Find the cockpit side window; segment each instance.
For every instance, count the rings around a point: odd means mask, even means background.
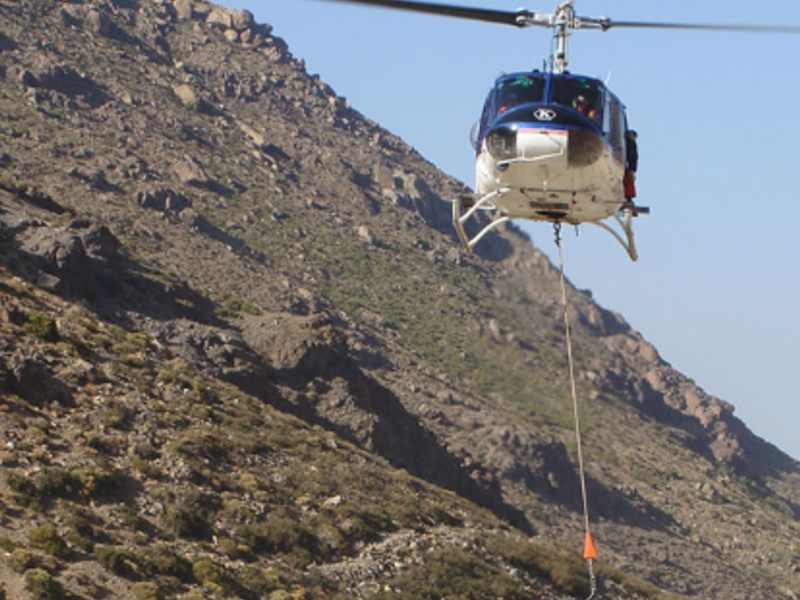
[[[470,132],[470,143],[477,152],[480,148],[480,143],[492,118],[494,111],[493,94],[490,92],[485,101],[480,121],[473,126]]]
[[[545,81],[543,76],[529,75],[525,74],[507,78],[498,82],[496,86],[496,102],[499,112],[503,112],[518,105],[542,102],[544,98]]]
[[[553,78],[551,93],[551,103],[570,107],[601,123],[604,86],[595,80],[565,76]]]
[[[607,96],[606,110],[605,113],[604,131],[611,146],[614,156],[620,163],[624,163],[624,132],[626,131],[625,120],[624,105],[615,97],[610,92]]]

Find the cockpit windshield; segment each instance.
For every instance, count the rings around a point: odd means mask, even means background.
[[[603,92],[603,86],[599,81],[581,77],[572,77],[567,75],[553,77],[551,91],[551,103],[570,107],[595,120],[599,121],[601,115]]]
[[[517,105],[542,102],[544,98],[545,84],[545,80],[543,76],[539,75],[524,74],[506,78],[498,82],[496,86],[496,102],[499,112],[503,112]]]

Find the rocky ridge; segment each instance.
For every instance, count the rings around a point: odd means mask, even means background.
[[[363,117],[290,54],[287,45],[246,13],[193,1],[81,3],[0,2],[0,103],[3,109],[0,202],[2,281],[0,392],[5,413],[2,497],[3,581],[11,598],[45,585],[85,597],[234,596],[245,597],[424,597],[444,581],[456,589],[475,574],[492,586],[475,585],[474,597],[585,597],[580,562],[562,546],[582,537],[560,326],[556,271],[513,227],[489,237],[478,256],[463,256],[450,229],[446,198],[464,191],[396,137]],[[797,531],[798,464],[749,432],[727,405],[675,371],[622,318],[594,304],[587,293],[570,288],[596,532],[606,564],[602,581],[619,597],[661,597],[657,587],[694,597],[790,597],[799,589]]]

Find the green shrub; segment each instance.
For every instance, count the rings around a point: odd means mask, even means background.
[[[169,513],[166,519],[168,527],[173,530],[174,534],[179,538],[193,540],[206,540],[211,536],[212,530],[211,526],[208,522],[204,510],[196,505],[187,505],[183,506],[179,506]]]
[[[7,477],[7,484],[12,491],[16,502],[23,506],[37,510],[42,510],[42,499],[34,483],[24,476],[17,473],[10,473]]]
[[[67,597],[60,583],[56,580],[47,572],[42,569],[35,568],[27,570],[24,574],[25,587],[31,594],[33,600],[61,600]]]
[[[304,588],[295,586],[290,590],[278,590],[271,593],[268,600],[305,600],[308,598],[308,594]]]
[[[231,295],[226,293],[222,298],[220,303],[215,306],[215,314],[221,317],[240,317],[242,313],[257,316],[261,314],[261,310],[255,305],[239,297]]]
[[[1,549],[8,553],[12,552],[17,546],[15,542],[11,539],[4,536],[0,536],[0,549]],[[0,509],[5,507],[0,503]]]
[[[7,483],[15,495],[15,500],[22,505],[41,512],[52,500],[59,498],[91,498],[96,500],[109,497],[119,490],[123,475],[118,471],[100,466],[93,466],[85,468],[66,469],[58,467],[47,467],[31,478],[15,473],[10,473],[7,478]]]
[[[379,539],[382,532],[396,530],[396,524],[392,518],[385,510],[367,504],[346,509],[341,512],[346,517],[339,527],[346,540],[351,544],[360,541],[370,542]]]
[[[73,546],[85,552],[92,552],[94,545],[93,541],[95,534],[93,525],[93,521],[98,520],[92,515],[77,514],[70,517],[67,521],[67,525],[70,529],[66,537],[67,541]]]
[[[59,335],[56,323],[50,316],[39,313],[31,313],[23,325],[23,329],[41,340],[49,342],[58,342]]]
[[[97,500],[107,499],[115,497],[122,486],[124,477],[123,473],[116,469],[101,465],[92,466],[87,468],[76,469],[70,474],[78,484],[81,496]]]
[[[35,548],[39,549],[52,556],[59,558],[68,558],[70,551],[68,545],[58,532],[57,528],[53,525],[49,523],[45,523],[27,532],[27,537],[31,545]]]
[[[245,570],[240,579],[241,583],[249,590],[261,597],[269,597],[272,592],[281,588],[282,584],[280,577],[276,572],[256,565],[251,565]]]
[[[301,523],[291,518],[273,515],[261,523],[241,527],[236,533],[236,540],[248,547],[256,554],[278,554],[293,555],[303,563],[307,563],[324,556],[325,548],[316,535]]]
[[[133,420],[134,414],[133,410],[121,401],[115,400],[111,400],[102,405],[100,412],[100,417],[102,422],[109,427],[122,430],[129,428]]]
[[[56,467],[50,467],[42,470],[34,479],[34,483],[40,495],[45,498],[54,498],[58,497],[63,498],[69,497],[75,493],[80,484],[75,479],[70,472],[62,468]]]
[[[141,570],[141,559],[134,553],[119,547],[109,546],[97,546],[95,549],[95,555],[99,563],[107,569],[123,577],[130,579],[139,577]]]
[[[191,583],[194,579],[191,563],[168,548],[163,546],[156,546],[146,557],[147,569],[152,575],[156,575],[160,577],[172,577],[184,583]]]
[[[43,470],[30,479],[17,473],[10,473],[7,478],[7,483],[15,495],[15,500],[22,505],[40,512],[52,499],[72,496],[79,485],[67,470],[55,467],[50,467]]]
[[[135,508],[123,504],[119,504],[113,507],[113,514],[114,518],[118,519],[119,523],[126,527],[131,531],[142,531],[146,524],[145,520]]]
[[[159,587],[155,582],[149,581],[143,581],[132,584],[131,591],[137,600],[163,600],[163,595]]]
[[[193,564],[192,569],[194,577],[200,584],[216,593],[223,594],[232,592],[235,586],[233,581],[222,566],[210,560],[201,560]]]
[[[11,552],[10,559],[10,564],[13,570],[18,573],[23,573],[35,566],[34,557],[32,553],[28,550],[23,548],[16,548]]]

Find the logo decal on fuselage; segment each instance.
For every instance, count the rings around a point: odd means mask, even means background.
[[[534,118],[540,121],[552,121],[557,115],[556,111],[550,108],[538,108],[533,114]]]

